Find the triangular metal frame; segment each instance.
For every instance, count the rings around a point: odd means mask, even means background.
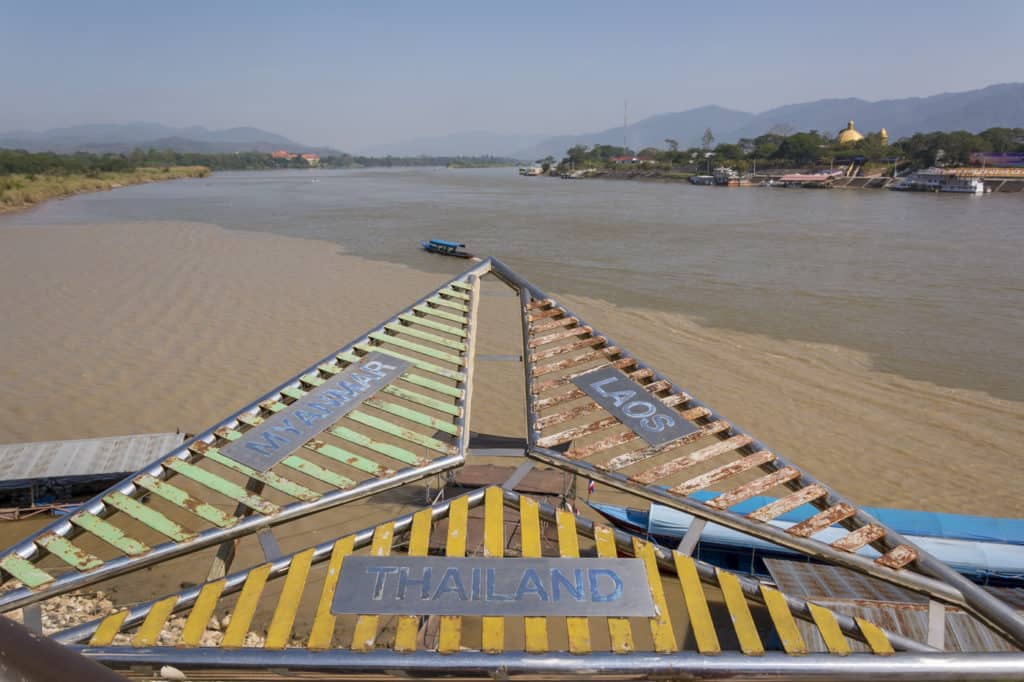
[[[53,523],[0,554],[4,582],[19,581],[22,585],[0,594],[0,611],[7,611],[220,543],[222,552],[212,573],[223,575],[229,565],[234,539],[443,472],[463,464],[467,450],[480,278],[490,270],[488,264],[480,262],[362,336],[331,353],[236,412],[77,508],[69,517]],[[305,445],[261,472],[219,451],[274,415],[290,415],[302,406],[306,422],[313,422],[311,408],[300,400],[320,385],[351,367],[370,366],[360,359],[375,351],[405,367],[399,378],[360,396],[341,418],[327,417],[299,441]],[[168,540],[152,547],[132,537],[131,524],[142,524],[142,531],[155,531]],[[93,543],[115,551],[113,558],[102,559],[75,543],[83,535],[94,535]],[[38,566],[48,556],[59,557],[65,573]],[[234,516],[221,510],[213,502],[236,504]],[[275,503],[262,494],[265,487],[285,502]],[[177,520],[184,511],[189,523]]]
[[[860,668],[877,669],[877,655],[886,656],[886,665],[912,660],[927,667],[942,659],[948,670],[964,670],[963,663],[912,640],[886,632],[863,620],[844,616],[782,593],[749,577],[739,576],[510,491],[495,487],[479,490],[220,579],[127,609],[53,635],[54,639],[113,667],[172,665],[184,671],[267,668],[292,672],[323,670],[339,675],[402,670],[405,674],[426,675],[449,671],[491,675],[511,669],[537,676],[563,674],[567,660],[600,672],[604,666],[654,675],[708,672],[695,653],[720,659],[719,675],[731,666],[751,672],[777,670],[780,665],[798,675],[838,663],[828,655],[810,655],[793,618],[813,624],[831,654],[845,657],[841,667],[852,673]],[[369,547],[370,556],[386,557],[403,545],[408,556],[426,556],[432,525],[447,522],[446,556],[505,556],[507,523],[521,536],[522,556],[541,556],[542,522],[556,530],[559,556],[580,557],[580,538],[593,540],[599,558],[634,557],[644,561],[647,584],[657,607],[657,616],[641,619],[613,617],[523,618],[524,650],[508,650],[505,624],[517,617],[483,616],[480,648],[465,649],[461,616],[439,616],[437,645],[425,647],[422,638],[425,621],[414,613],[398,617],[393,635],[383,636],[383,618],[373,615],[335,616],[330,610],[344,558]],[[237,593],[229,623],[217,641],[203,641],[211,617],[225,608],[221,601]],[[296,638],[296,611],[304,593],[317,595],[316,614],[308,630]],[[274,609],[261,645],[245,645],[255,612],[262,606]],[[483,507],[483,535],[478,546],[467,546],[469,509]],[[712,620],[704,586],[722,590],[729,617]],[[779,641],[779,651],[766,651],[764,626],[757,628],[750,607],[767,609],[771,636]],[[694,648],[681,648],[679,623],[674,621],[672,604],[684,608]],[[558,628],[566,633],[567,650],[552,648],[550,635]],[[186,616],[179,633],[170,637],[167,624],[173,615]],[[606,629],[608,647],[594,646],[594,627]],[[265,584],[276,580],[284,582],[279,594],[265,598]],[[723,651],[720,636],[736,638],[735,651]],[[324,575],[311,578],[311,566],[327,563]],[[352,633],[343,642],[338,633],[342,618]],[[854,653],[850,642],[862,643],[870,653]],[[662,577],[675,576],[665,587]],[[648,643],[638,647],[634,636]]]
[[[1024,619],[1011,608],[877,520],[796,465],[756,440],[543,292],[496,260],[493,271],[520,293],[527,408],[528,457],[796,551],[809,557],[835,564],[896,584],[969,611],[1016,645],[1024,649]],[[628,371],[628,378],[691,425],[690,434],[665,444],[650,447],[638,434],[572,383],[572,379],[602,366]],[[743,472],[760,472],[760,476],[703,503],[687,496],[694,491],[721,484]],[[773,504],[746,515],[729,512],[729,507],[780,486],[789,493]],[[808,503],[822,511],[785,531],[767,522]],[[716,463],[730,455],[739,458],[671,487],[660,485],[691,466],[715,459]],[[814,539],[815,534],[838,523],[851,532],[831,545]],[[552,448],[600,433],[599,437],[564,453]],[[858,554],[857,550],[870,544],[881,555],[873,561]],[[689,453],[685,447],[699,440],[714,442]],[[674,451],[674,457],[666,461],[664,454]]]

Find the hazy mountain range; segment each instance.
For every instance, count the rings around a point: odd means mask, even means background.
[[[176,128],[154,123],[134,122],[125,124],[91,124],[52,129],[40,132],[26,131],[13,131],[0,134],[0,147],[24,149],[31,151],[52,151],[64,153],[79,151],[102,153],[126,153],[137,147],[163,149],[185,152],[211,153],[245,151],[271,152],[282,148],[293,152],[340,153],[328,147],[313,147],[297,143],[283,136],[253,127],[239,127],[221,130],[212,130],[199,126]]]
[[[966,92],[872,102],[857,98],[827,99],[778,107],[756,114],[710,105],[679,112],[654,115],[630,124],[627,133],[629,147],[638,150],[649,146],[664,148],[667,137],[678,141],[682,148],[698,145],[706,128],[712,129],[716,142],[734,142],[743,137],[752,138],[777,128],[793,131],[815,130],[836,134],[851,118],[862,133],[886,127],[892,140],[919,132],[962,130],[976,132],[995,126],[1024,127],[1024,83],[995,85]],[[0,147],[59,151],[126,152],[136,147],[198,152],[272,151],[283,148],[293,152],[340,153],[332,148],[303,146],[280,135],[248,126],[215,131],[200,127],[175,128],[153,123],[83,125],[37,132],[15,131],[0,134]],[[503,134],[475,131],[413,139],[397,143],[372,145],[348,151],[377,156],[392,155],[490,155],[532,160],[550,155],[560,158],[571,145],[623,144],[623,127],[618,125],[605,130],[581,134],[554,136]]]

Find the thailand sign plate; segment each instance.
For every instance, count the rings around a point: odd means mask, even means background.
[[[675,411],[668,407],[616,367],[603,367],[573,378],[573,383],[650,445],[655,447],[674,441],[698,430]]]
[[[266,471],[354,409],[363,401],[396,379],[411,365],[407,362],[378,352],[371,352],[340,373],[330,378],[279,413],[273,415],[260,424],[244,433],[242,437],[221,448],[219,452],[235,461],[262,472]]]
[[[331,609],[332,614],[531,616],[597,616],[652,617],[656,613],[643,561],[635,559],[390,557],[349,556],[344,559]]]

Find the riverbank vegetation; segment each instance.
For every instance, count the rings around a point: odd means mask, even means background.
[[[964,131],[921,133],[887,144],[878,132],[866,134],[863,139],[851,144],[842,144],[828,135],[815,130],[788,134],[784,131],[773,132],[754,138],[744,138],[735,143],[722,143],[712,147],[714,139],[710,130],[705,132],[703,146],[680,150],[676,140],[666,139],[666,150],[650,147],[637,151],[613,145],[575,146],[569,149],[558,167],[559,171],[613,168],[641,164],[647,169],[668,172],[704,172],[714,166],[726,165],[742,172],[829,166],[840,167],[855,163],[867,168],[892,170],[897,164],[901,171],[939,165],[957,166],[970,164],[972,152],[1024,152],[1024,128],[992,128],[976,134]]]
[[[99,170],[94,168],[80,172],[56,171],[52,170],[35,173],[18,173],[0,172],[0,212],[28,207],[50,199],[88,192],[108,190],[123,186],[191,177],[203,177],[209,173],[209,169],[203,166],[173,166],[161,168],[149,167],[121,170]]]

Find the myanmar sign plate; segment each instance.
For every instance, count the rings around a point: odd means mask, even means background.
[[[348,556],[344,560],[331,609],[332,614],[531,616],[598,616],[653,617],[655,610],[643,560],[633,559],[393,557]]]
[[[242,437],[221,448],[221,454],[258,471],[265,472],[354,409],[363,401],[399,377],[411,365],[407,362],[379,352],[371,352],[340,373],[330,378],[282,411],[273,415],[260,424],[244,433]]]
[[[603,367],[573,378],[573,383],[650,445],[655,447],[674,441],[698,430],[675,411],[668,407],[620,370],[614,367]]]

